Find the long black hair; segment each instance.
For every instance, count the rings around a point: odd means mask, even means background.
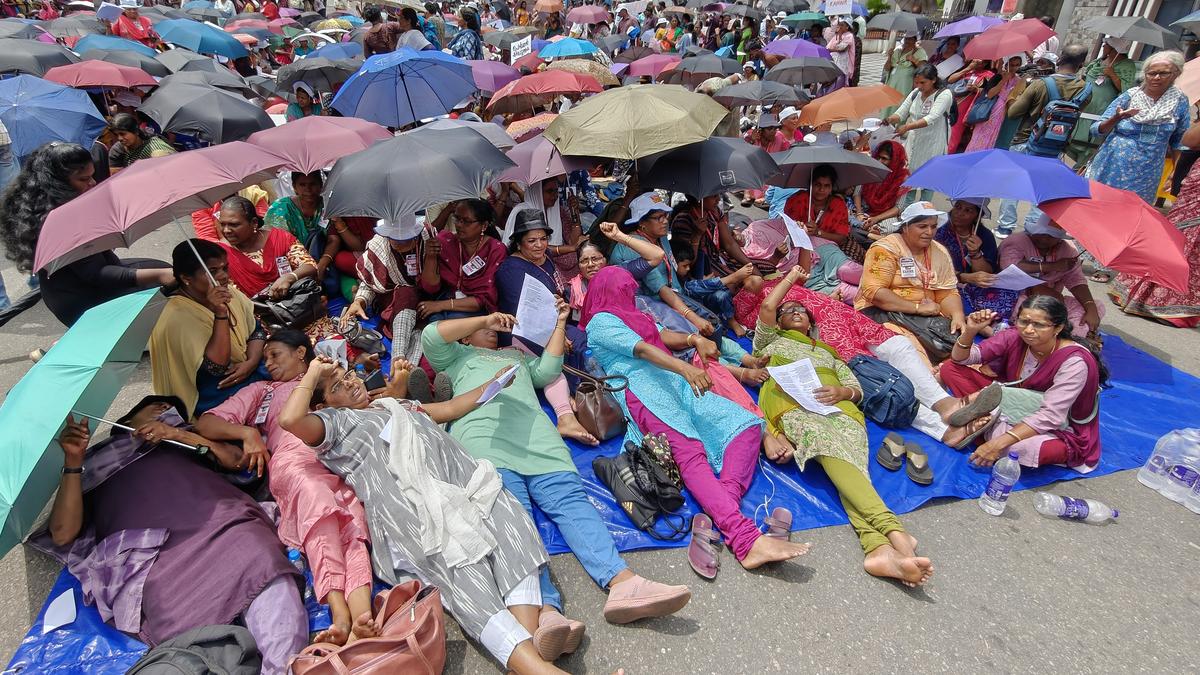
[[[1093,355],[1098,367],[1099,381],[1101,385],[1106,384],[1109,378],[1109,372],[1101,357],[1100,344],[1095,344],[1090,340],[1077,340],[1073,334],[1073,326],[1069,317],[1066,305],[1056,297],[1045,295],[1031,295],[1020,306],[1018,312],[1026,309],[1044,312],[1053,324],[1060,327],[1057,337],[1061,339],[1071,340],[1086,348]]]
[[[78,144],[53,142],[37,148],[27,159],[22,170],[5,191],[0,202],[0,239],[5,247],[7,257],[14,262],[19,270],[26,273],[32,270],[36,244],[46,217],[49,212],[79,195],[70,182],[70,175],[93,163],[91,153]]]

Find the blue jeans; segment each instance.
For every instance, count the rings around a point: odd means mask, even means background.
[[[498,472],[506,489],[532,514],[532,502],[555,523],[567,544],[585,570],[600,587],[605,588],[616,575],[628,567],[617,551],[611,535],[596,509],[586,497],[579,473],[565,471],[531,476],[522,475],[502,467]],[[562,610],[561,595],[550,579],[548,565],[541,570],[540,581],[544,604]]]
[[[685,282],[685,290],[690,297],[704,305],[717,314],[723,324],[734,316],[733,296],[719,278],[708,278],[706,279],[690,279]]]

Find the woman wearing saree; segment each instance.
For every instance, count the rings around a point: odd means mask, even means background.
[[[957,110],[957,121],[950,127],[946,154],[955,154],[963,147],[965,138],[971,134],[967,122],[967,116],[972,106],[983,94],[987,84],[993,76],[992,61],[974,60],[947,77],[942,77],[944,84],[948,86],[965,81],[968,93],[957,97],[953,104]]]
[[[999,421],[986,433],[987,441],[977,447],[969,461],[987,467],[1009,452],[1015,450],[1023,467],[1037,467],[1049,464],[1065,465],[1083,474],[1094,470],[1100,460],[1099,389],[1108,376],[1098,358],[1088,348],[1074,340],[1065,304],[1050,296],[1032,296],[1022,303],[1013,329],[1000,331],[976,346],[971,340],[986,326],[1000,318],[994,311],[982,310],[972,313],[961,338],[955,344],[950,361],[942,365],[941,378],[955,393],[963,396],[1000,380],[1009,388],[1023,390],[1021,397],[1005,392],[1006,399],[1024,400],[1022,405],[1001,404]],[[967,366],[986,365],[994,376]],[[1039,397],[1026,392],[1041,392]]]
[[[197,416],[219,404],[248,383],[266,377],[258,369],[266,334],[256,320],[251,301],[231,284],[226,251],[215,243],[193,238],[176,246],[172,252],[172,265],[179,288],[169,299],[153,329],[149,343],[153,387],[156,394],[176,396]]]
[[[994,75],[982,85],[982,95],[995,100],[991,112],[986,120],[975,124],[972,129],[971,137],[964,152],[1008,147],[1007,142],[1000,144],[1001,129],[1007,121],[1006,113],[1009,101],[1021,94],[1026,86],[1025,81],[1018,73],[1025,60],[1024,55],[1015,55],[996,62],[993,67]]]
[[[894,578],[911,587],[926,583],[934,571],[930,559],[916,556],[917,539],[906,533],[895,514],[888,509],[872,486],[867,467],[868,443],[863,414],[855,405],[863,396],[855,375],[832,347],[811,337],[812,321],[806,309],[797,302],[783,300],[790,289],[803,275],[796,268],[774,289],[761,306],[754,339],[755,354],[770,356],[772,366],[783,366],[806,358],[812,362],[822,386],[814,391],[815,398],[823,404],[837,407],[841,413],[825,416],[803,409],[771,379],[763,385],[758,399],[766,418],[768,433],[785,436],[791,444],[773,456],[768,448],[768,459],[781,464],[794,459],[802,471],[810,458],[820,464],[838,491],[843,506],[858,537],[865,556],[864,569],[874,576]],[[927,456],[914,445],[907,447],[909,474],[914,480],[931,481]]]
[[[1000,271],[998,249],[995,237],[989,228],[981,223],[981,218],[991,218],[984,199],[960,199],[954,201],[947,223],[939,227],[935,235],[935,240],[943,245],[949,253],[959,280],[959,293],[962,300],[964,314],[980,309],[991,309],[1003,316],[1010,316],[1016,306],[1018,291],[991,288],[996,273]]]
[[[1080,268],[1079,253],[1073,244],[1067,240],[1069,234],[1054,224],[1046,214],[1042,213],[1036,222],[1027,224],[1024,231],[1011,235],[1003,241],[1000,247],[999,268],[1015,265],[1027,273],[1040,279],[1043,283],[1020,292],[1014,307],[1020,305],[1029,297],[1043,295],[1054,297],[1065,304],[1074,335],[1095,337],[1104,314],[1104,307],[1095,302],[1091,294],[1089,285]],[[1016,318],[1014,313],[1001,316]]]
[[[426,295],[435,299],[418,302],[418,317],[431,322],[447,318],[458,318],[494,312],[497,308],[498,294],[495,280],[496,272],[507,254],[504,245],[487,233],[494,230],[495,212],[489,203],[480,199],[468,199],[452,204],[453,231],[444,228],[430,244],[438,257],[428,259],[431,267],[436,271],[438,283],[425,283],[426,275],[422,276],[421,288]]]
[[[318,602],[329,606],[331,627],[315,636],[314,642],[328,642],[341,645],[357,638],[352,631],[354,620],[371,610],[372,570],[368,548],[369,536],[363,508],[353,490],[321,463],[315,452],[279,425],[279,418],[290,395],[300,382],[315,354],[307,337],[297,330],[280,330],[269,338],[264,349],[265,363],[272,380],[255,382],[198,418],[195,429],[204,437],[222,441],[241,441],[248,468],[262,476],[264,465],[268,470],[269,489],[279,507],[278,537],[288,546],[302,551],[312,571],[314,592]]]
[[[321,225],[323,207],[321,193],[323,182],[321,171],[308,174],[292,171],[290,177],[294,195],[277,198],[269,207],[264,218],[265,226],[274,229],[281,229],[289,232],[313,254],[320,255],[320,251],[314,250],[314,245],[325,233]]]
[[[890,232],[889,226],[899,214],[901,200],[909,190],[903,184],[910,174],[907,165],[907,153],[902,143],[890,139],[881,142],[871,153],[872,157],[889,167],[889,174],[882,182],[862,185],[855,193],[854,201],[857,218],[870,239],[874,240]]]

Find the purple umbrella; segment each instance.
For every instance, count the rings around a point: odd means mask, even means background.
[[[936,38],[944,38],[952,36],[969,35],[981,33],[992,26],[1004,23],[1004,20],[996,17],[982,16],[972,16],[965,19],[955,22],[946,25],[933,36]]]
[[[632,64],[626,63],[613,63],[610,67],[610,72],[617,76],[621,76],[629,67]]]
[[[830,52],[825,48],[807,40],[797,39],[784,39],[774,41],[768,44],[764,51],[773,54],[781,55],[787,58],[796,58],[806,56],[813,56],[825,58],[831,58]]]
[[[531,185],[542,180],[567,174],[572,171],[588,168],[588,160],[576,157],[564,158],[549,140],[540,134],[514,146],[505,154],[518,165],[506,170],[497,180],[503,182],[516,182],[526,185]]]
[[[511,66],[498,61],[478,60],[469,60],[475,85],[481,90],[487,92],[495,92],[507,84],[520,78],[520,72]]]
[[[281,8],[279,11],[280,16],[293,18],[298,16],[303,13],[301,10],[290,8]]]

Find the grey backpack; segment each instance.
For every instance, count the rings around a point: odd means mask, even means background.
[[[255,642],[248,630],[240,626],[224,625],[214,625],[194,629],[153,648],[128,670],[126,675],[258,675],[262,668],[262,658]]]

